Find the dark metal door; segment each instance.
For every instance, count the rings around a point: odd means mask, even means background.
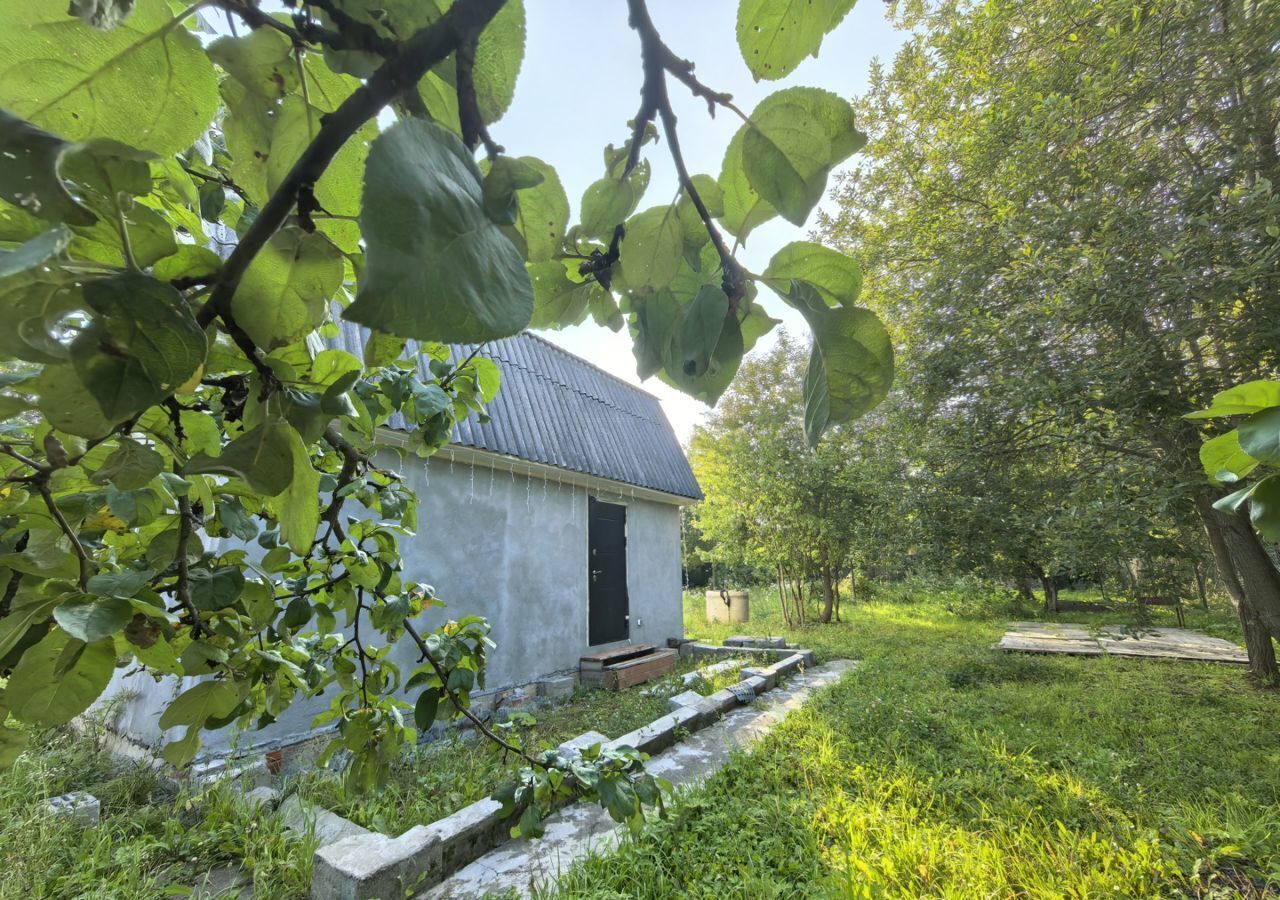
[[[626,541],[626,506],[589,499],[588,543],[589,549],[589,644],[595,645],[626,639],[629,635],[629,605],[627,588]]]

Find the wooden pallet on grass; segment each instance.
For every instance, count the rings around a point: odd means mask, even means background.
[[[679,654],[675,649],[660,649],[650,644],[637,644],[582,657],[580,661],[580,679],[583,684],[613,690],[634,686],[665,674],[673,670]]]

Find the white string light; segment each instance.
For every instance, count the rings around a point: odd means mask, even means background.
[[[526,510],[531,512],[532,504],[531,496],[532,486],[532,472],[531,468],[526,476]]]
[[[425,487],[430,487],[430,457],[426,457],[423,461],[425,482]]]
[[[475,496],[475,487],[474,483],[475,467],[474,460],[472,460],[470,469],[469,484],[469,490],[468,503],[473,503]]]
[[[492,497],[494,483],[495,469],[494,467],[490,467],[490,476],[488,488],[488,496]]]

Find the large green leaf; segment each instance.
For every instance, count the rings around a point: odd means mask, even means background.
[[[515,334],[528,324],[533,310],[533,290],[520,253],[483,210],[481,177],[478,167],[458,137],[439,125],[409,118],[391,127],[372,144],[367,165],[361,222],[366,244],[366,268],[354,303],[344,312],[344,317],[387,333],[435,341],[478,342]]]
[[[518,190],[516,199],[517,207],[515,226],[525,243],[525,256],[531,262],[549,260],[559,251],[563,242],[570,215],[568,198],[554,168],[535,157],[520,157],[518,161],[542,174],[542,181],[536,185]]]
[[[32,388],[39,397],[41,411],[49,423],[59,430],[85,438],[95,438],[105,436],[116,423],[105,418],[100,406],[94,395],[86,390],[72,365],[47,365],[34,382]]]
[[[584,192],[580,208],[580,225],[584,236],[610,239],[617,225],[624,223],[637,207],[647,188],[651,171],[647,161],[641,161],[624,179],[610,174],[591,184]]]
[[[117,447],[107,458],[91,477],[92,481],[98,484],[111,483],[121,490],[132,490],[144,487],[163,470],[165,463],[164,457],[154,450],[126,437],[121,437]]]
[[[73,197],[60,176],[61,167],[66,155],[73,145],[0,108],[0,157],[5,161],[0,167],[0,198],[32,215],[51,221],[79,225],[90,225],[97,219],[96,215]]]
[[[487,214],[497,225],[515,225],[518,208],[516,198],[517,191],[535,187],[543,182],[544,177],[541,171],[514,157],[500,156],[492,161],[486,160],[481,167],[484,177],[482,185],[482,201]]]
[[[887,394],[892,384],[894,371],[893,350],[889,336],[879,318],[868,309],[843,307],[829,308],[815,288],[802,281],[794,281],[788,300],[805,318],[813,332],[814,340],[805,381],[805,429],[808,440],[815,445],[828,426],[849,422],[875,407]]]
[[[473,78],[479,110],[484,123],[494,123],[503,116],[511,104],[524,55],[526,26],[523,0],[507,0],[504,6],[482,32],[477,43]]]
[[[287,490],[294,476],[292,440],[296,434],[287,423],[277,417],[268,417],[264,422],[229,443],[217,457],[202,452],[190,460],[184,470],[186,474],[213,473],[242,478],[253,488],[273,497]]]
[[[1239,445],[1242,451],[1257,460],[1273,465],[1280,465],[1280,405],[1256,412],[1239,426],[1238,433]]]
[[[744,245],[747,237],[756,227],[778,215],[777,211],[751,184],[747,177],[743,162],[743,144],[747,129],[743,127],[735,134],[727,147],[717,183],[721,190],[723,201],[723,213],[717,217],[722,225]]]
[[[534,290],[535,306],[530,327],[537,329],[551,329],[567,327],[581,323],[586,317],[593,299],[597,293],[605,293],[604,289],[593,279],[585,280],[568,270],[564,261],[548,260],[529,264],[528,268]]]
[[[288,488],[272,500],[279,519],[282,539],[300,557],[310,552],[320,520],[320,475],[313,466],[306,446],[299,434],[291,429],[288,434],[292,464],[292,475]]]
[[[206,338],[183,298],[171,286],[139,273],[127,273],[85,284],[85,301],[95,314],[92,324],[81,332],[71,346],[72,361],[81,382],[98,403],[105,418],[116,422],[161,400],[189,380],[206,360]]]
[[[236,687],[224,681],[208,680],[199,683],[175,698],[160,716],[158,724],[163,730],[184,725],[200,728],[210,718],[221,719],[229,715],[240,702],[242,695]]]
[[[50,599],[39,596],[19,596],[6,616],[0,619],[0,659],[4,659],[17,646],[31,627],[44,622],[58,603],[58,599]]]
[[[772,258],[762,275],[764,282],[784,297],[790,292],[792,279],[799,279],[811,285],[829,305],[855,306],[861,290],[863,275],[861,268],[853,258],[822,245],[809,242],[793,242],[780,249]]]
[[[751,114],[751,124],[743,126],[741,161],[747,182],[792,224],[803,225],[811,210],[822,198],[830,169],[866,144],[866,136],[856,129],[851,105],[834,93],[814,88],[797,87],[776,92],[761,102]]]
[[[1280,381],[1270,380],[1256,380],[1229,389],[1216,394],[1209,408],[1188,414],[1184,418],[1197,419],[1254,414],[1270,407],[1280,406]]]
[[[806,56],[817,56],[824,36],[840,23],[853,5],[854,0],[740,0],[736,28],[738,44],[743,58],[756,81],[780,79],[791,73]]]
[[[626,222],[626,232],[621,245],[620,260],[626,284],[632,290],[654,290],[667,286],[675,277],[681,266],[684,237],[681,222],[674,205],[650,207]]]
[[[1233,482],[1248,475],[1258,464],[1258,460],[1246,452],[1241,447],[1238,430],[1233,430],[1204,442],[1199,449],[1199,457],[1206,473],[1211,479],[1224,482]]]
[[[96,136],[115,139],[167,156],[189,148],[209,126],[218,104],[215,70],[196,37],[186,29],[164,0],[140,0],[136,11],[112,31],[98,31],[67,15],[65,4],[24,0],[0,0],[0,106],[72,141]]]
[[[13,715],[20,720],[40,727],[53,727],[65,724],[87,709],[106,687],[110,680],[115,663],[114,642],[109,638],[89,643],[70,637],[62,630],[54,629],[38,644],[25,652],[10,676],[5,693]]]
[[[65,249],[71,238],[70,232],[61,225],[30,239],[12,250],[0,250],[0,278],[6,278],[31,269],[44,263],[51,257]]]
[[[231,304],[234,318],[258,346],[270,349],[286,345],[304,336],[323,322],[330,300],[343,282],[343,259],[341,251],[324,235],[306,232],[294,225],[280,230],[254,258],[237,288]]]
[[[62,629],[73,638],[89,643],[109,637],[121,630],[134,616],[133,606],[126,600],[120,598],[83,596],[59,606],[53,612],[55,620]]]

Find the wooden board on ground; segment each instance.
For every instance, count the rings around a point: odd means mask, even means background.
[[[1063,623],[1016,622],[995,647],[1000,650],[1036,653],[1054,653],[1095,656],[1104,654],[1117,656],[1208,661],[1241,664],[1247,664],[1247,653],[1231,642],[1183,628],[1142,628],[1113,625],[1092,629],[1082,625]]]

